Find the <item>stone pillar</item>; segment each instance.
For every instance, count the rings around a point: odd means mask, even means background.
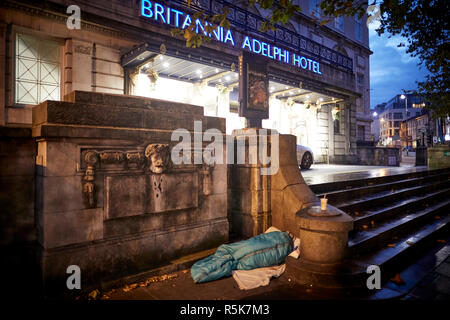
[[[300,230],[299,237],[301,242],[300,247],[302,258],[311,262],[323,264],[338,263],[342,261],[345,255],[345,250],[347,246],[348,232],[353,229],[353,219],[342,211],[328,204],[327,210],[321,210],[319,206],[312,206],[299,211],[297,214],[297,222]]]
[[[261,175],[262,165],[258,155],[258,142],[261,137],[260,132],[261,128],[246,128],[233,131],[234,141],[235,158],[234,164],[231,168],[231,194],[230,205],[232,225],[232,231],[236,236],[247,238],[257,235],[263,232],[272,225],[272,220],[270,206],[270,175]],[[270,134],[271,130],[267,130],[268,149],[271,148]],[[241,149],[240,144],[246,148]]]
[[[346,108],[348,111],[348,115],[349,113],[348,119],[349,123],[348,124],[349,128],[346,132],[348,135],[347,141],[349,150],[348,154],[351,155],[351,161],[353,164],[355,160],[356,162],[357,156],[357,149],[356,140],[357,142],[356,131],[357,122],[356,115],[356,102],[354,98],[349,98],[346,102]]]
[[[348,238],[348,232],[353,229],[353,219],[342,211],[328,204],[326,211],[322,211],[319,206],[311,206],[299,211],[296,216],[297,228],[299,229],[300,247],[300,259],[286,259],[287,272],[292,279],[299,284],[331,288],[353,287],[360,284],[360,278],[354,276],[354,271],[351,265],[346,264],[345,260]]]
[[[273,172],[269,175],[261,175],[261,169],[266,167],[261,164],[259,157],[258,141],[261,137],[259,129],[246,128],[234,131],[236,145],[241,141],[245,141],[245,163],[239,163],[239,152],[235,155],[235,164],[230,167],[230,184],[231,188],[229,197],[230,211],[233,232],[239,237],[247,238],[262,233],[272,225],[284,231],[289,231],[297,235],[299,230],[295,226],[295,216],[297,211],[317,203],[318,199],[307,185],[301,175],[296,156],[296,136],[275,134],[277,140],[272,141],[270,133],[275,131],[268,131],[268,150],[267,154],[271,156]],[[273,164],[275,151],[278,150],[278,165]],[[251,165],[250,157],[252,153],[257,155],[257,160]]]

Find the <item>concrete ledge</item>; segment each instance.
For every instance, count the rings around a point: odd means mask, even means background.
[[[165,112],[169,112],[188,113],[194,115],[203,115],[203,108],[200,106],[182,103],[171,102],[157,99],[134,96],[119,94],[109,94],[94,92],[79,91],[77,90],[65,95],[64,101],[74,103],[78,103],[108,105],[135,108]]]

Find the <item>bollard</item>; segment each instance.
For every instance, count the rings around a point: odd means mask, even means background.
[[[299,235],[300,241],[300,250],[302,259],[306,260],[313,263],[326,264],[333,264],[341,262],[344,257],[348,239],[348,232],[353,229],[353,219],[348,215],[342,211],[328,204],[325,210],[321,210],[320,206],[311,206],[297,212],[296,216],[296,220],[300,229]]]

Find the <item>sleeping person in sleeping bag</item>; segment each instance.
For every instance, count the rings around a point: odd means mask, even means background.
[[[232,270],[251,270],[257,268],[274,266],[282,263],[285,259],[293,250],[293,239],[287,232],[275,231],[274,232],[264,233],[240,242],[229,244],[224,244],[218,247],[216,253],[201,260],[196,262],[191,269],[191,275],[195,283],[200,283],[219,279],[220,278],[232,275]]]

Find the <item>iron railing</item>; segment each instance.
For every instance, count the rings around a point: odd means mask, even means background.
[[[288,47],[298,52],[303,52],[316,58],[320,61],[342,68],[348,71],[353,71],[353,60],[350,58],[338,52],[318,43],[303,36],[280,25],[276,25],[276,31],[268,30],[264,32],[260,31],[261,24],[269,21],[264,18],[237,6],[227,1],[221,0],[192,0],[189,7],[186,0],[171,0],[170,2],[174,3],[184,8],[188,11],[203,11],[211,15],[221,13],[223,8],[226,7],[230,9],[228,19],[232,25],[245,32],[251,32],[261,36],[273,43]]]

